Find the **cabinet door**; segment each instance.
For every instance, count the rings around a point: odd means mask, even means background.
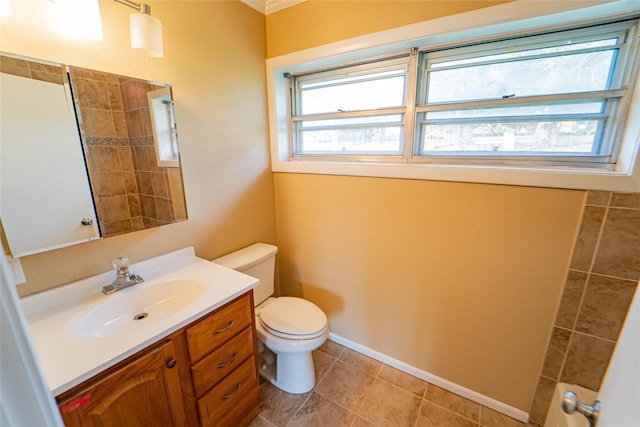
[[[186,424],[185,412],[181,393],[178,369],[175,369],[175,355],[173,343],[169,341],[118,369],[100,380],[73,394],[73,396],[58,403],[66,427],[119,427],[123,426],[132,427],[182,426]]]

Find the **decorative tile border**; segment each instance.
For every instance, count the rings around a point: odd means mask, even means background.
[[[153,136],[137,137],[100,137],[90,136],[85,138],[86,144],[89,146],[154,146],[154,140]]]

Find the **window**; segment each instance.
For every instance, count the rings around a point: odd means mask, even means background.
[[[612,170],[616,167],[624,121],[637,71],[634,61],[637,41],[637,19],[621,22],[473,44],[441,47],[435,50],[428,47],[415,48],[405,54],[290,76],[290,111],[291,159],[319,159],[333,161],[351,161],[444,164],[464,164],[562,167]]]
[[[295,137],[295,152],[300,154],[399,155],[403,154],[403,127],[405,111],[405,90],[408,68],[408,59],[401,58],[348,67],[302,76],[295,78],[295,96],[293,104],[295,113],[292,117],[292,126]]]

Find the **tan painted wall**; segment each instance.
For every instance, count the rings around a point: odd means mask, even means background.
[[[581,215],[585,192],[578,191],[440,182],[277,173],[275,180],[280,277],[282,294],[300,295],[315,302],[327,312],[334,333],[438,376],[526,411],[532,401]],[[443,2],[309,1],[267,16],[267,44],[269,57],[419,21],[482,7],[500,2]]]
[[[576,191],[458,183],[312,175],[276,174],[275,178],[280,277],[282,294],[302,296],[318,304],[329,316],[332,332],[448,380],[527,411],[531,402],[564,281],[585,193]]]
[[[509,2],[514,0],[475,0],[471,1],[461,0],[396,0],[390,1],[368,0],[308,0],[295,6],[267,15],[267,58],[349,38],[441,17]]]
[[[0,19],[0,50],[13,53],[172,84],[175,101],[189,221],[23,258],[23,265],[29,283],[18,287],[19,292],[24,295],[112,269],[111,260],[116,256],[125,255],[136,261],[192,245],[199,256],[210,259],[257,241],[275,242],[275,225],[272,176],[269,167],[265,81],[265,16],[238,1],[189,2],[177,1],[151,2],[152,14],[163,22],[165,58],[150,58],[129,49],[128,16],[133,10],[110,1],[100,1],[104,34],[103,42],[81,42],[60,36],[54,24],[55,14],[54,3],[45,1],[13,2],[14,16]]]

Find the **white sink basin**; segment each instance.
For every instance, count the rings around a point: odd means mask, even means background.
[[[130,265],[130,272],[145,278],[143,282],[107,295],[101,294],[102,287],[114,281],[115,275],[110,271],[21,299],[35,346],[53,395],[58,395],[98,373],[110,367],[249,291],[259,283],[257,279],[197,257],[192,246]]]
[[[189,305],[202,294],[205,288],[203,283],[195,280],[187,280],[175,279],[159,282],[146,282],[118,291],[114,294],[105,296],[104,302],[87,310],[84,314],[70,322],[68,330],[73,330],[81,336],[99,338],[116,336],[137,327],[142,323],[161,316],[168,316],[173,314]]]

